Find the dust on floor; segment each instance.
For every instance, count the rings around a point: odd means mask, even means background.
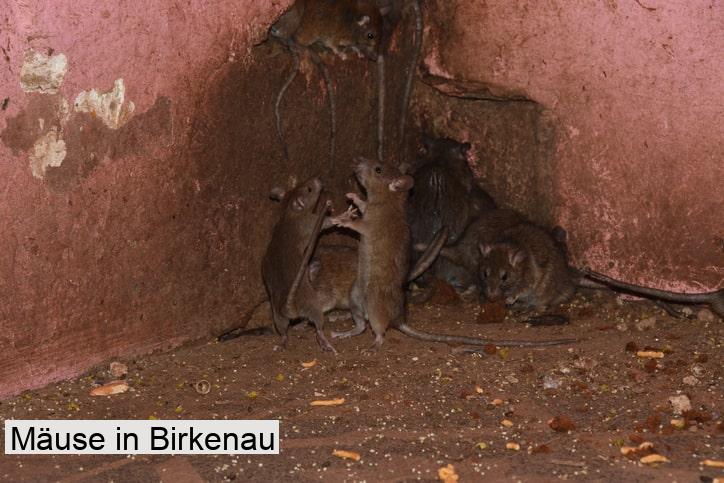
[[[447,345],[419,342],[392,330],[382,351],[369,357],[360,352],[372,342],[369,331],[357,338],[335,342],[339,356],[319,352],[312,328],[304,325],[291,329],[289,349],[273,352],[274,336],[246,337],[223,343],[203,341],[171,352],[127,360],[129,392],[106,397],[90,397],[91,388],[111,379],[106,364],[83,377],[26,393],[0,403],[1,419],[280,419],[280,456],[0,456],[0,478],[12,481],[227,481],[236,479],[262,481],[438,481],[440,468],[451,466],[461,481],[553,481],[558,479],[621,481],[708,481],[724,477],[724,470],[704,465],[704,460],[724,460],[723,322],[714,316],[674,319],[648,302],[623,302],[609,293],[586,293],[563,308],[572,320],[570,325],[531,328],[491,306],[463,302],[452,297],[435,297],[431,303],[410,306],[409,321],[416,327],[432,331],[496,338],[546,339],[576,336],[580,342],[568,346],[534,349],[486,347],[482,354],[459,354]],[[345,398],[341,406],[311,407],[312,400]],[[202,379],[212,383],[208,394],[198,394],[193,384]],[[359,453],[359,461],[333,456],[335,449]],[[664,456],[667,462],[647,464],[640,459],[651,454]],[[348,328],[352,321],[342,319],[326,327]],[[266,310],[252,323],[268,324]]]

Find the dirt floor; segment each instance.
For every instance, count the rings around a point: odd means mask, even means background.
[[[587,293],[563,309],[573,321],[568,326],[530,327],[508,317],[497,306],[463,302],[439,289],[431,302],[410,306],[410,321],[425,330],[499,338],[544,339],[575,336],[581,341],[572,345],[541,349],[497,349],[491,345],[481,354],[462,354],[445,345],[419,342],[392,331],[381,353],[366,356],[360,351],[372,342],[369,332],[352,340],[336,341],[339,356],[319,352],[312,328],[302,325],[291,330],[289,350],[272,352],[275,336],[246,337],[223,343],[203,341],[172,352],[127,360],[130,391],[110,397],[90,397],[91,388],[112,379],[105,365],[81,377],[0,402],[1,419],[279,419],[281,423],[281,456],[0,456],[0,478],[11,481],[222,481],[242,479],[260,481],[438,481],[438,470],[451,464],[461,481],[548,481],[559,480],[695,482],[724,478],[724,470],[703,465],[705,460],[724,460],[724,322],[708,313],[675,320],[650,303],[622,301],[610,293]],[[312,407],[310,401],[344,397],[344,404],[332,407]],[[648,465],[639,460],[650,453],[664,456],[669,462]],[[198,394],[192,384],[204,378],[212,384],[207,395]],[[359,461],[333,456],[334,449],[359,453]],[[253,326],[269,323],[265,306],[252,321]],[[678,403],[692,407],[681,415],[669,400],[678,395]],[[329,323],[327,328],[349,326],[349,318]],[[641,357],[638,351],[659,351],[660,358]],[[301,365],[316,360],[312,368]]]

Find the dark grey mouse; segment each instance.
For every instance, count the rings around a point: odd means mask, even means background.
[[[281,338],[280,346],[285,348],[287,341],[287,333],[290,321],[299,318],[306,318],[314,323],[319,344],[322,349],[335,351],[325,336],[323,330],[324,315],[319,309],[320,301],[317,293],[305,275],[319,234],[323,226],[330,202],[319,203],[323,183],[317,178],[312,178],[287,193],[278,188],[272,192],[283,204],[283,212],[273,228],[272,235],[262,261],[262,276],[269,299],[272,313],[273,326]]]
[[[470,147],[470,143],[461,143],[448,138],[434,138],[423,136],[424,152],[418,162],[419,168],[414,172],[415,186],[411,193],[408,208],[408,219],[414,244],[426,244],[431,235],[444,226],[449,227],[450,233],[446,246],[455,245],[463,236],[471,222],[487,211],[494,209],[495,203],[491,197],[477,185],[467,162],[467,157]],[[446,280],[461,291],[474,284],[476,271],[469,272],[441,257],[436,262],[431,273],[442,279]]]
[[[350,196],[361,214],[362,218],[356,218],[352,210],[331,219],[332,224],[352,229],[360,234],[357,275],[350,291],[349,303],[355,326],[352,330],[337,334],[338,338],[362,334],[367,320],[376,336],[370,349],[380,349],[387,329],[392,326],[409,336],[428,341],[477,345],[489,344],[531,347],[564,344],[574,341],[570,339],[538,342],[513,340],[497,341],[458,336],[432,334],[416,330],[405,323],[405,293],[404,288],[408,271],[410,243],[410,233],[405,212],[407,193],[414,184],[413,178],[400,172],[398,168],[380,161],[358,158],[354,169],[356,177],[366,191],[367,197],[366,202],[355,195]]]
[[[288,48],[293,58],[293,65],[289,76],[285,81],[275,100],[275,112],[277,132],[284,151],[285,158],[289,159],[288,150],[284,137],[281,122],[280,105],[287,89],[298,73],[299,67],[299,53],[306,52],[317,66],[324,80],[329,102],[330,116],[330,152],[329,171],[333,171],[335,154],[336,118],[335,98],[328,69],[317,53],[321,51],[330,51],[343,59],[353,53],[373,60],[377,58],[379,41],[382,27],[381,12],[371,0],[299,0],[270,28],[270,35]]]

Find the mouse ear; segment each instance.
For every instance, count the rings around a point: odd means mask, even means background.
[[[317,279],[319,272],[321,268],[321,262],[318,258],[313,258],[309,264],[307,273],[309,282],[313,283]]]
[[[479,246],[479,250],[481,254],[485,257],[489,255],[492,250],[492,245],[480,243]]]
[[[284,189],[280,187],[273,187],[269,194],[269,198],[272,200],[279,202],[283,201],[286,195],[286,193]]]
[[[527,254],[522,250],[518,250],[514,252],[511,251],[509,254],[509,261],[511,265],[511,266],[515,267],[523,261],[527,256]]]
[[[358,19],[356,23],[360,26],[364,26],[368,24],[370,22],[370,18],[368,15],[364,15]]]
[[[390,191],[396,192],[407,191],[411,189],[414,185],[414,180],[411,176],[407,175],[403,175],[396,178],[390,182],[388,186]]]
[[[412,171],[412,166],[407,162],[403,162],[399,164],[399,169],[402,174],[410,174]]]

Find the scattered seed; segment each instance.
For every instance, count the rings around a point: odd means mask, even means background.
[[[324,400],[319,400],[311,401],[310,404],[312,406],[336,406],[344,404],[345,400],[344,398],[336,398],[338,399]]]
[[[355,461],[359,461],[361,458],[360,454],[355,452],[344,450],[337,450],[335,449],[332,454],[340,458],[345,459],[350,459]]]

